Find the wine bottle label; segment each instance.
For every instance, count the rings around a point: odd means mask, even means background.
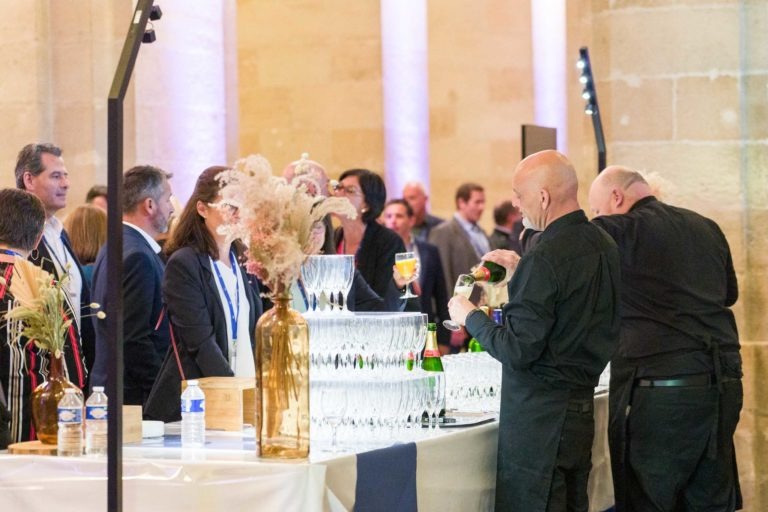
[[[431,357],[438,357],[438,359],[441,355],[439,350],[435,349],[426,349],[424,353],[424,357],[425,359]]]

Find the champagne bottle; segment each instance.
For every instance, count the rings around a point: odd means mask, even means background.
[[[436,384],[441,387],[441,405],[439,414],[439,418],[445,417],[445,375],[437,342],[436,333],[436,323],[428,323],[427,332],[427,338],[422,365],[422,370],[440,374],[439,379],[435,379]]]
[[[500,265],[490,261],[483,261],[481,265],[472,272],[471,275],[475,280],[477,282],[484,281],[492,284],[500,282],[504,280],[506,276],[506,269]]]
[[[485,350],[484,349],[477,339],[473,337],[473,338],[470,339],[468,346],[468,351],[471,352],[482,352]]]
[[[406,368],[408,371],[412,371],[414,367],[415,361],[415,356],[413,352],[409,350],[406,361]]]
[[[472,337],[468,344],[468,352],[481,352],[485,351],[482,346],[476,338]],[[486,306],[480,306],[479,308],[484,314],[489,315],[490,309]]]
[[[422,369],[426,371],[437,372],[443,372],[443,367],[437,342],[436,335],[436,323],[428,323],[427,333],[427,337],[422,364]]]

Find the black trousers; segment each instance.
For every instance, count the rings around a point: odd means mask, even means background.
[[[618,512],[633,512],[732,511],[741,506],[733,438],[743,401],[742,381],[724,382],[722,394],[715,385],[679,387],[633,387],[631,391],[631,407],[625,422],[621,421],[626,409],[616,402],[612,403],[609,436]]]
[[[589,512],[589,501],[587,491],[589,475],[591,470],[591,451],[594,435],[594,412],[591,399],[586,401],[571,401],[575,406],[582,402],[585,406],[582,411],[570,410],[566,413],[566,417],[561,435],[549,497],[547,508],[547,512]]]

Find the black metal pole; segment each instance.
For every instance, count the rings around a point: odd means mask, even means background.
[[[583,80],[585,98],[587,101],[587,108],[586,113],[591,116],[593,122],[593,126],[598,154],[598,174],[606,167],[607,157],[607,152],[603,128],[601,120],[595,82],[588,49],[587,47],[580,47],[579,52],[580,66],[582,69],[581,75]]]
[[[600,111],[597,105],[597,100],[595,97],[595,104],[594,111],[592,115],[593,125],[598,153],[598,175],[606,166],[607,152],[604,134],[600,115]]]
[[[138,0],[109,94],[108,103],[108,202],[111,206],[108,213],[107,270],[107,301],[106,305],[107,337],[109,344],[107,391],[110,403],[110,412],[108,416],[107,503],[109,512],[122,512],[122,415],[123,401],[123,315],[122,206],[123,134],[123,102],[154,0]]]

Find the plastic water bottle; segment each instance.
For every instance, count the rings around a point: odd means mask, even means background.
[[[82,421],[83,405],[79,390],[72,388],[66,388],[65,393],[58,404],[58,433],[57,454],[60,456],[81,456],[83,451],[83,426]]]
[[[85,451],[87,456],[102,456],[106,455],[107,449],[107,444],[108,402],[107,397],[102,386],[93,386],[93,392],[86,402],[86,444]]]
[[[187,380],[187,387],[181,396],[181,412],[182,416],[181,437],[182,447],[203,447],[205,440],[205,396],[203,392],[200,388],[197,380]]]

